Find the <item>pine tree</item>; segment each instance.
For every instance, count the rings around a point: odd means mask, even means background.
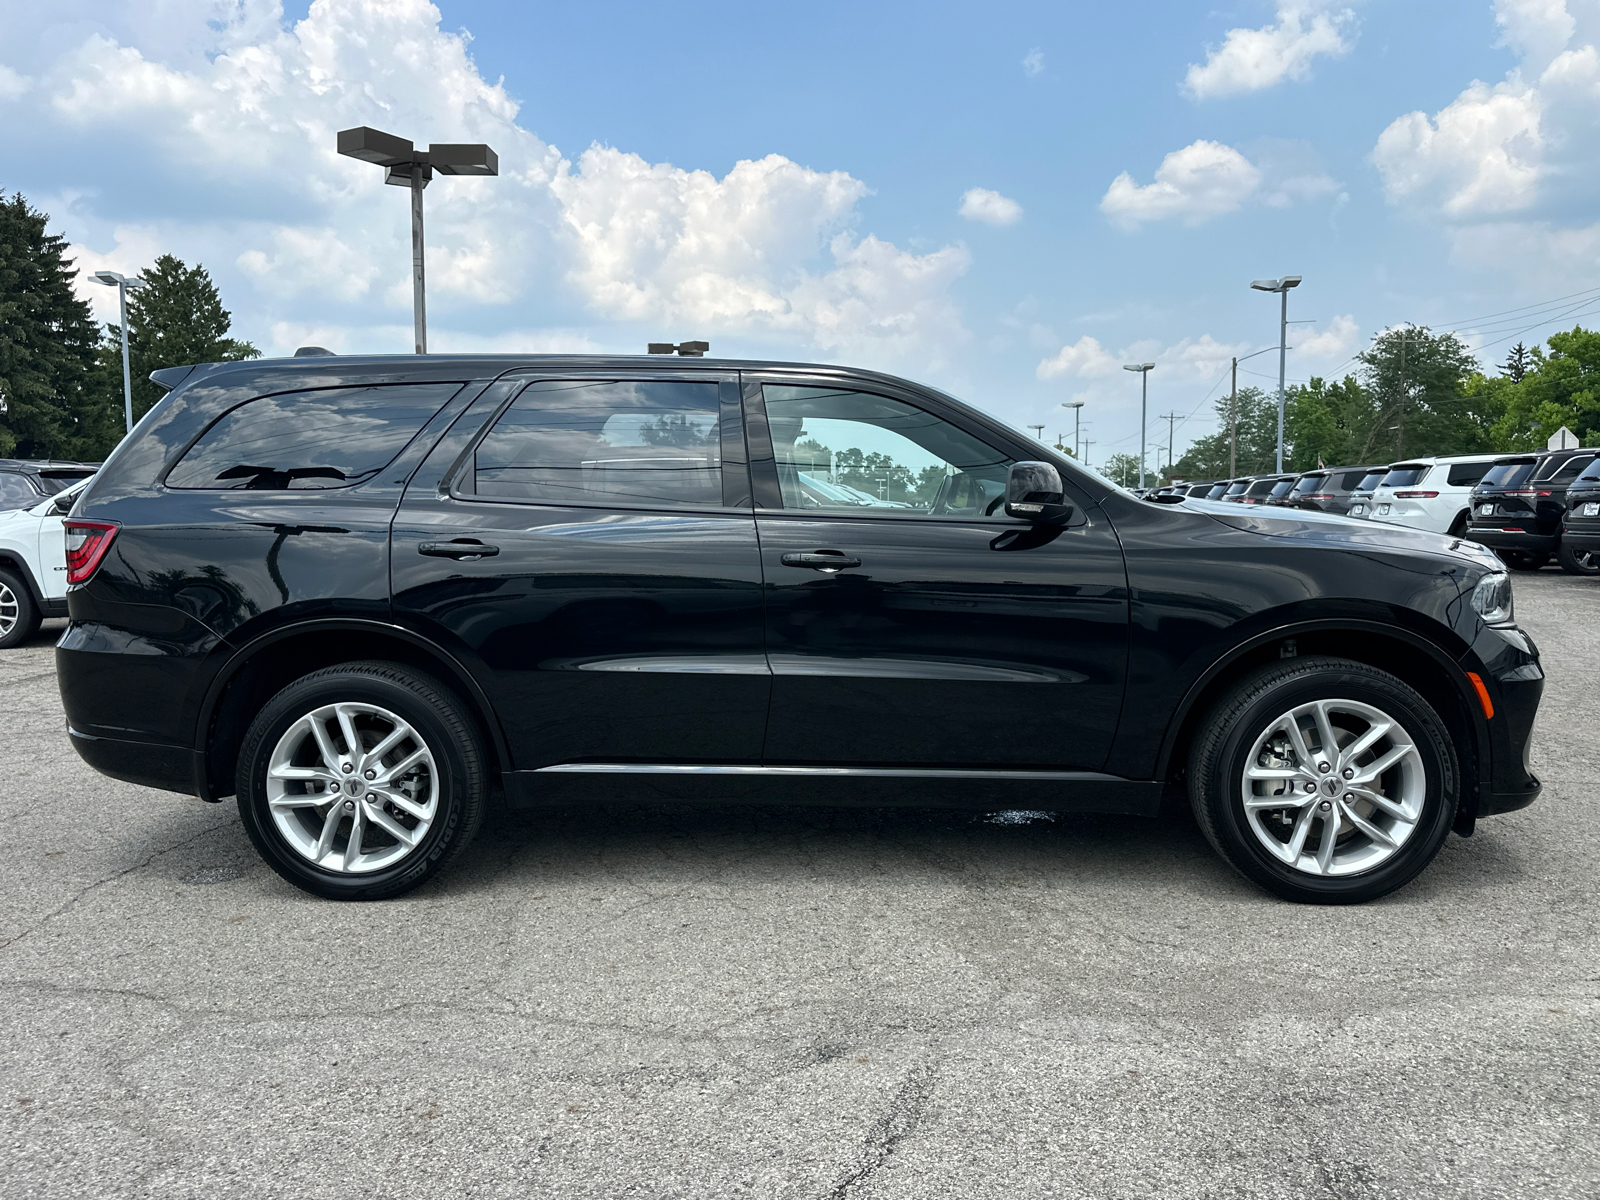
[[[87,304],[72,291],[77,272],[65,259],[65,238],[47,233],[48,215],[31,208],[19,193],[7,200],[0,192],[0,454],[33,458],[64,457],[77,453],[82,439],[80,419],[95,364],[99,334]]]
[[[204,266],[189,267],[173,255],[163,255],[139,275],[141,286],[128,292],[130,363],[133,382],[133,415],[136,422],[165,392],[148,379],[150,372],[170,366],[229,361],[258,357],[261,351],[249,343],[231,338],[231,314],[223,307],[216,288]],[[108,351],[113,360],[120,354],[120,326],[109,325]]]
[[[1529,352],[1520,340],[1511,350],[1505,363],[1499,368],[1502,375],[1515,383],[1521,383],[1533,363]]]

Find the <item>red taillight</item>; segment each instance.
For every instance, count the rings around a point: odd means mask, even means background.
[[[1334,499],[1334,494],[1312,494],[1301,497],[1302,499],[1316,501],[1326,501]]]
[[[1425,498],[1435,498],[1439,495],[1439,491],[1399,491],[1394,494],[1396,499]]]
[[[118,526],[112,523],[77,520],[65,520],[67,581],[69,585],[83,584],[94,574],[115,536]]]

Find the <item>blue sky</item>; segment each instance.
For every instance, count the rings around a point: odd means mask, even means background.
[[[1166,441],[1165,411],[1181,414],[1177,444],[1210,431],[1209,404],[1229,360],[1276,342],[1276,299],[1248,290],[1250,279],[1298,272],[1290,379],[1345,370],[1374,331],[1404,321],[1461,326],[1489,363],[1504,357],[1503,332],[1475,319],[1595,286],[1600,227],[1593,207],[1600,12],[1590,0],[1192,5],[494,4],[471,0],[326,0],[283,7],[254,0],[156,0],[142,4],[0,2],[0,183],[50,211],[85,267],[136,270],[164,250],[212,269],[242,335],[275,354],[313,340],[347,351],[409,348],[405,193],[380,186],[377,170],[332,155],[332,131],[364,122],[422,141],[489,140],[503,157],[500,180],[439,180],[429,189],[430,321],[434,348],[642,350],[645,340],[707,337],[717,353],[859,363],[929,380],[1013,422],[1065,430],[1060,401],[1082,398],[1093,460],[1138,446],[1138,382],[1119,363],[1151,359],[1151,443]],[[1241,382],[1271,383],[1273,354],[1242,367]]]

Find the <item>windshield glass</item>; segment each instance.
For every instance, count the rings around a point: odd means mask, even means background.
[[[1586,483],[1600,481],[1600,458],[1595,458],[1578,477],[1577,482],[1581,481]]]
[[[1414,464],[1393,467],[1384,475],[1379,486],[1388,488],[1407,487],[1417,483],[1428,470],[1427,466]]]
[[[1479,486],[1484,488],[1515,487],[1526,481],[1532,473],[1535,464],[1532,460],[1523,462],[1499,463],[1493,465],[1483,478]]]

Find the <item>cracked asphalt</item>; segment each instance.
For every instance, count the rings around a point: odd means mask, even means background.
[[[492,814],[476,846],[448,876],[397,902],[343,906],[299,894],[257,860],[232,809],[105,780],[80,762],[66,741],[52,665],[53,622],[28,646],[0,653],[0,990],[0,1197],[799,1197],[1591,1197],[1600,1193],[1600,941],[1595,863],[1600,860],[1600,583],[1547,572],[1517,579],[1519,618],[1540,642],[1549,679],[1534,749],[1546,793],[1532,809],[1484,821],[1403,892],[1359,909],[1302,908],[1277,902],[1230,873],[1186,817],[990,821],[963,813],[630,806]]]

